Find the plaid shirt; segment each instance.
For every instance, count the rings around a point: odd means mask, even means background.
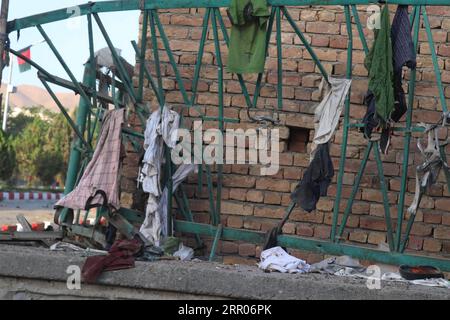
[[[90,203],[90,207],[102,205],[104,200],[101,195],[96,195],[96,192],[101,191],[107,196],[107,202],[109,206],[117,210],[120,208],[119,193],[119,171],[121,147],[121,137],[122,125],[124,121],[124,109],[110,111],[106,114],[96,148],[92,158],[87,167],[77,187],[70,193],[55,204],[55,207],[63,207],[83,210],[87,209],[88,201],[89,197],[94,197]]]

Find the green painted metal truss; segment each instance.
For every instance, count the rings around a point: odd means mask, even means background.
[[[217,121],[219,130],[224,130],[224,122],[239,122],[238,119],[224,118],[223,66],[220,45],[220,34],[228,45],[229,37],[219,8],[228,6],[231,0],[128,0],[94,2],[79,6],[79,14],[87,17],[89,37],[89,61],[86,65],[85,74],[81,83],[76,79],[44,28],[45,24],[71,18],[71,11],[66,8],[10,21],[8,25],[8,34],[27,28],[37,28],[64,69],[69,80],[52,75],[39,65],[12,49],[11,53],[27,61],[38,70],[38,76],[71,126],[75,134],[70,157],[65,192],[70,192],[77,184],[92,154],[100,119],[104,111],[104,105],[112,104],[117,108],[126,108],[125,96],[131,101],[144,128],[149,112],[143,100],[144,81],[147,79],[161,107],[165,104],[165,93],[163,89],[157,38],[157,33],[161,39],[186,107],[196,108],[203,121]],[[421,132],[424,128],[412,126],[412,117],[416,77],[416,71],[412,70],[409,86],[408,109],[405,126],[394,129],[404,133],[404,149],[398,207],[398,216],[395,231],[392,225],[383,166],[376,140],[369,142],[366,150],[341,222],[337,223],[342,191],[342,183],[345,165],[349,129],[363,125],[349,122],[350,98],[346,100],[343,125],[343,138],[330,240],[326,241],[283,235],[278,238],[278,245],[328,254],[346,255],[391,264],[428,264],[450,272],[450,260],[430,257],[404,254],[410,231],[414,221],[414,215],[409,216],[406,231],[402,233],[410,142],[412,132]],[[383,199],[390,252],[379,251],[371,248],[339,243],[342,235],[371,152],[374,152]],[[348,33],[347,67],[346,78],[352,78],[353,35],[352,16],[355,22],[365,53],[369,51],[356,6],[377,3],[369,0],[269,0],[271,10],[266,41],[266,51],[268,50],[270,37],[275,23],[278,61],[277,105],[281,110],[283,97],[282,74],[281,16],[284,16],[311,56],[323,77],[329,76],[311,46],[289,13],[289,6],[343,5]],[[223,165],[218,165],[216,187],[214,191],[210,166],[199,165],[199,181],[203,181],[203,174],[206,173],[211,219],[211,225],[194,223],[187,196],[182,185],[174,196],[178,210],[184,215],[185,221],[169,219],[169,231],[173,225],[176,231],[195,234],[198,245],[202,245],[201,235],[213,237],[214,241],[210,256],[213,260],[219,239],[244,241],[263,245],[266,235],[262,232],[221,227],[220,221]],[[190,95],[185,88],[166,34],[158,14],[158,9],[170,9],[175,8],[206,8]],[[132,42],[139,65],[137,88],[133,84],[98,14],[128,10],[141,10],[143,14],[142,43]],[[217,117],[206,117],[197,104],[197,90],[207,34],[210,27],[212,27],[217,65],[218,81],[219,112]],[[413,40],[417,50],[420,22],[425,26],[432,58],[440,100],[443,112],[447,112],[447,106],[426,6],[435,5],[449,5],[448,0],[390,0],[389,4],[406,4],[414,7],[410,17],[413,27]],[[94,55],[93,26],[94,20],[112,52],[117,72],[109,80],[112,96],[99,92],[96,82],[97,70]],[[137,233],[133,223],[143,222],[143,213],[123,208],[116,212],[109,212],[105,207],[97,211],[96,225],[101,217],[105,217],[123,233],[131,237]],[[55,219],[73,233],[87,237],[101,243],[105,237],[93,227],[85,226],[87,212],[79,222],[81,213],[63,209],[55,215]],[[48,84],[54,84],[72,90],[81,96],[76,122],[71,119]],[[258,74],[253,99],[248,91],[246,81],[238,74],[238,78],[248,109],[254,108],[257,104],[262,82],[262,74]],[[143,133],[124,128],[123,139],[131,142],[137,152],[141,149]],[[175,166],[170,162],[164,167],[165,185],[172,191],[171,177]],[[154,66],[144,59],[148,45],[147,39],[151,40]],[[172,213],[172,198],[170,198],[168,211]],[[199,182],[198,188],[202,189],[203,183]],[[170,154],[166,146],[166,157]],[[287,210],[293,209],[292,203]]]

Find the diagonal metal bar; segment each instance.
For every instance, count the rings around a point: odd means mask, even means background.
[[[173,53],[170,46],[169,41],[165,33],[164,28],[158,16],[157,12],[153,12],[155,13],[153,15],[161,38],[167,54],[169,58],[169,61],[175,74],[177,82],[183,98],[185,105],[189,105],[190,102],[185,88],[178,69],[177,64],[174,58]]]
[[[224,68],[222,59],[217,22],[217,15],[220,14],[219,9],[213,9],[214,14],[214,18],[212,20],[212,27],[214,35],[215,51],[217,61],[218,71],[218,90],[219,98],[218,115],[219,119],[218,128],[222,134],[224,130],[224,107],[223,68]],[[223,164],[219,163],[217,167],[216,204],[216,224],[220,223],[221,205],[223,177]],[[223,153],[223,142],[221,146]]]
[[[377,141],[375,141],[373,149],[377,166],[379,179],[380,179],[380,187],[383,199],[383,203],[385,214],[385,220],[387,232],[387,236],[389,247],[391,252],[394,251],[394,246],[392,226],[392,222],[391,218],[390,211],[389,201],[387,193],[387,186],[383,169],[383,164],[381,159],[379,146]]]
[[[364,51],[366,55],[369,53],[369,49],[368,46],[362,27],[360,19],[359,14],[355,5],[353,4],[351,7],[352,13],[356,23],[357,29],[363,48]]]
[[[282,51],[281,18],[281,11],[280,7],[276,7],[276,37],[277,59],[277,104],[278,110],[281,110],[283,105],[283,85],[282,81],[283,81]]]
[[[401,243],[402,227],[404,215],[405,195],[407,187],[407,182],[409,162],[409,156],[411,137],[412,116],[416,85],[417,69],[412,69],[408,89],[408,108],[406,116],[406,121],[403,156],[403,162],[401,176],[401,181],[398,205],[397,221],[397,225],[395,237],[395,248],[397,251],[401,251],[400,247]],[[418,50],[418,46],[420,23],[421,9],[419,5],[418,7],[414,7],[414,30],[413,41],[415,52]]]
[[[290,15],[288,11],[285,7],[281,7],[282,10],[288,22],[291,26],[307,50],[311,57],[318,67],[321,73],[325,79],[328,79],[328,75],[325,69],[309,43]],[[349,24],[351,28],[351,19]],[[347,32],[353,33],[351,31],[351,30]],[[345,7],[348,8],[348,6]]]
[[[156,84],[154,79],[148,66],[147,60],[146,62],[144,57],[144,60],[141,62],[143,66],[145,75],[150,84],[155,95],[160,105],[164,104],[163,100],[164,101],[163,97],[160,96],[160,91],[157,85]],[[136,42],[132,40],[132,45],[137,55],[140,56],[141,52]]]
[[[154,62],[155,66],[155,70],[158,83],[158,85],[159,95],[161,99],[160,104],[161,110],[165,103],[165,97],[162,82],[161,66],[159,56],[159,49],[157,39],[156,29],[155,24],[154,12],[152,9],[149,13],[150,17],[150,25],[152,45]]]
[[[143,13],[142,29],[141,38],[141,46],[139,54],[135,49],[137,58],[138,56],[140,66],[139,71],[138,85],[137,100],[142,103],[143,97],[144,78],[145,68],[145,57],[147,46],[147,38],[148,28],[149,14],[147,10],[144,10]],[[134,41],[131,43],[135,43]]]
[[[275,16],[276,8],[272,6],[271,11],[271,12],[268,23],[268,28],[266,36],[265,51],[265,57],[267,57],[269,48],[271,35],[272,33]],[[260,93],[262,81],[263,73],[259,73],[257,78],[253,99],[252,107],[256,108],[257,106],[258,101]]]
[[[37,28],[40,33],[47,43],[57,59],[60,63],[68,75],[72,82],[78,90],[79,93],[89,108],[89,109],[93,108],[90,100],[70,69],[67,65],[62,57],[56,48],[51,40],[40,25],[38,25]]]
[[[360,183],[366,167],[369,157],[371,151],[373,146],[373,142],[371,140],[366,148],[364,155],[357,175],[352,189],[352,192],[348,200],[346,208],[344,212],[342,220],[336,237],[331,239],[332,241],[339,242],[342,236],[344,230],[346,226],[348,218],[351,212],[353,204],[356,194],[359,189]]]
[[[137,97],[128,74],[126,71],[117,51],[112,42],[99,16],[96,12],[93,15],[96,22],[112,54],[114,62],[121,77],[125,87],[128,93],[133,101],[133,103],[137,103]]]
[[[85,139],[81,132],[80,132],[78,128],[56,95],[48,84],[47,82],[42,79],[40,79],[42,83],[64,116],[75,133],[88,150],[91,151],[92,149],[90,145]]]
[[[202,33],[200,41],[199,48],[197,56],[197,59],[194,71],[194,75],[192,85],[192,94],[191,99],[190,106],[193,106],[196,102],[197,95],[197,91],[199,79],[202,63],[206,39],[208,31],[209,22],[211,9],[207,8],[204,15],[203,19],[202,28]]]
[[[336,230],[337,226],[340,203],[342,194],[342,185],[345,167],[346,156],[347,150],[348,136],[350,117],[350,104],[351,88],[350,88],[345,104],[344,113],[343,134],[339,168],[337,180],[337,187],[336,196],[333,209],[332,227],[330,236],[332,240],[336,238]],[[344,7],[346,24],[348,35],[347,61],[347,65],[346,76],[348,80],[352,78],[353,45],[353,34],[351,26],[351,18],[349,5]]]

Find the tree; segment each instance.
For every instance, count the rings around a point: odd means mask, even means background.
[[[0,180],[9,181],[13,175],[16,163],[15,153],[10,140],[3,131],[0,130]]]
[[[71,129],[67,121],[62,114],[53,113],[46,110],[33,110],[32,115],[32,121],[24,125],[23,129],[15,139],[14,144],[18,161],[20,174],[25,177],[29,184],[34,183],[38,178],[44,185],[49,185],[56,181],[63,183],[65,179],[72,137],[71,136]],[[23,123],[23,117],[22,121],[16,123]]]
[[[54,152],[45,152],[38,155],[36,159],[35,169],[36,175],[44,185],[49,186],[55,181],[56,175],[60,174],[62,169],[64,168],[64,164],[62,155]]]

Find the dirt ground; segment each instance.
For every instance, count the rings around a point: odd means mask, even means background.
[[[37,222],[43,222],[47,221],[52,222],[54,213],[53,207],[54,201],[25,201],[6,201],[0,202],[0,225],[12,225],[17,223],[16,216],[20,214],[24,215],[30,223]]]

